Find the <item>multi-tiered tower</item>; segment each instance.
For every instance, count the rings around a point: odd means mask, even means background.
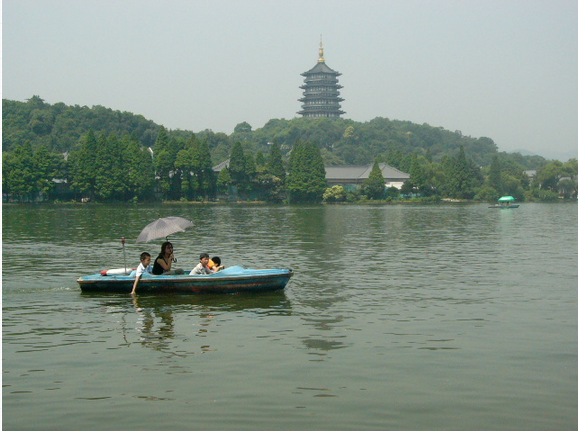
[[[339,118],[341,114],[345,113],[341,108],[340,102],[345,100],[339,97],[340,94],[339,89],[343,87],[338,84],[338,77],[342,74],[333,70],[326,65],[323,52],[323,45],[321,40],[320,46],[318,63],[308,71],[301,74],[305,79],[305,84],[299,87],[304,90],[303,97],[299,101],[303,103],[302,108],[298,113],[305,117],[318,117]]]

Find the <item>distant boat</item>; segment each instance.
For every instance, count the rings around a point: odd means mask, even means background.
[[[519,204],[512,203],[516,200],[513,196],[504,196],[499,199],[497,204],[490,206],[489,208],[507,209],[514,208],[518,208]]]

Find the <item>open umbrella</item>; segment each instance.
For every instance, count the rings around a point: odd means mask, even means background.
[[[181,217],[176,217],[171,217],[161,218],[147,225],[141,232],[136,241],[136,243],[147,242],[160,238],[165,238],[172,234],[182,231],[191,226],[193,226],[193,222]]]
[[[515,198],[511,196],[504,196],[498,199],[499,202],[510,202],[515,201]]]

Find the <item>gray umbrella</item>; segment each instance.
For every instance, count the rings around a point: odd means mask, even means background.
[[[161,218],[151,223],[144,228],[136,240],[136,243],[147,242],[160,238],[165,238],[172,234],[182,231],[191,226],[193,226],[193,222],[181,217],[164,217],[166,218]]]

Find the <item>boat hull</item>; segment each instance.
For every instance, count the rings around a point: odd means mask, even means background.
[[[493,205],[488,208],[506,209],[518,208],[520,205],[518,204],[504,205],[496,204],[498,205]]]
[[[262,270],[242,269],[233,271],[225,270],[213,275],[161,275],[157,276],[143,275],[139,281],[137,288],[137,293],[172,294],[230,293],[272,291],[284,289],[294,273],[289,269],[266,269]],[[82,277],[77,280],[82,291],[87,292],[114,293],[130,293],[134,284],[135,276],[125,275],[107,275],[96,274]]]

